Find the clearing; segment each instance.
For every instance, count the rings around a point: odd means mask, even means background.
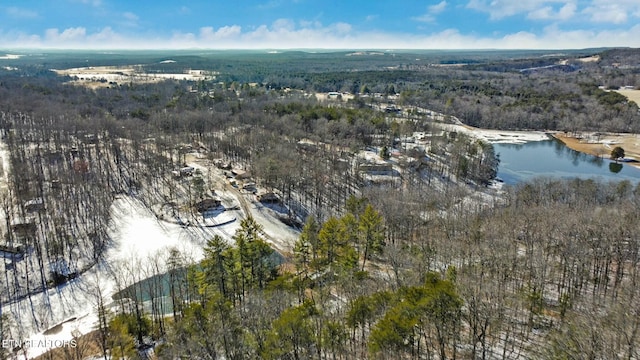
[[[110,86],[110,83],[153,83],[171,79],[178,80],[196,81],[203,80],[210,80],[215,78],[215,74],[204,70],[190,70],[184,73],[145,73],[142,65],[132,65],[130,66],[103,66],[76,68],[60,70],[52,69],[56,74],[63,76],[69,76],[75,79],[69,83],[76,85],[81,85],[93,88]]]

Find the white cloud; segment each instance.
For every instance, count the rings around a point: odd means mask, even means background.
[[[636,18],[640,17],[640,3],[636,0],[621,0],[613,1],[593,0],[590,6],[586,7],[583,12],[591,18],[589,20],[600,23],[605,23],[622,24],[627,22],[630,18]]]
[[[61,30],[53,28],[45,31],[43,35],[19,33],[0,33],[0,42],[7,47],[26,48],[80,48],[103,49],[177,49],[194,48],[217,49],[321,48],[334,49],[485,49],[568,49],[613,46],[640,47],[640,25],[614,30],[603,30],[597,31],[587,26],[580,30],[566,30],[557,25],[547,27],[540,33],[522,31],[497,35],[481,35],[474,33],[463,33],[455,29],[423,34],[395,33],[379,31],[358,31],[347,23],[336,23],[324,25],[317,22],[296,24],[289,20],[279,20],[269,26],[263,25],[253,28],[244,28],[237,25],[217,27],[202,27],[196,32],[176,32],[167,36],[151,35],[127,35],[107,27],[93,33],[82,27],[74,27]]]
[[[429,6],[426,13],[419,16],[413,17],[411,19],[416,21],[428,23],[434,23],[436,20],[436,15],[444,11],[448,4],[446,1],[441,1],[440,3],[433,5]]]
[[[31,10],[22,8],[14,7],[8,7],[6,10],[6,14],[11,17],[16,18],[22,18],[24,19],[35,18],[39,16],[38,12]]]
[[[438,4],[434,5],[428,7],[429,11],[431,14],[435,14],[440,13],[446,9],[447,5],[448,5],[446,1],[442,1]]]
[[[130,21],[136,21],[140,18],[137,15],[131,12],[125,12],[123,15],[124,18]]]
[[[82,27],[78,27],[72,28],[65,29],[61,34],[57,28],[50,28],[45,31],[45,40],[54,44],[65,43],[73,43],[81,41],[86,38],[86,29]]]
[[[556,18],[560,20],[568,20],[574,17],[575,13],[576,15],[577,5],[574,3],[568,3],[563,6],[558,12]]]
[[[545,20],[564,21],[572,19],[579,15],[583,16],[583,21],[589,21],[599,23],[622,24],[627,23],[633,18],[640,18],[640,1],[636,0],[468,0],[466,7],[475,10],[489,14],[490,20],[498,20],[508,17],[522,14],[533,20]]]
[[[96,7],[98,7],[102,6],[103,3],[102,0],[71,0],[71,1],[80,3]]]
[[[295,28],[295,24],[292,20],[288,19],[278,19],[273,23],[272,28],[276,31],[287,31],[285,32],[293,31]]]
[[[577,5],[574,3],[567,3],[559,9],[556,12],[552,6],[546,6],[532,11],[526,16],[530,19],[537,20],[557,20],[564,21],[569,20],[576,15]]]
[[[316,20],[317,21],[300,20],[299,23],[300,27],[307,28],[318,28],[322,27],[322,23]]]
[[[131,12],[124,12],[122,15],[123,20],[122,20],[121,24],[127,27],[137,27],[138,25],[139,17],[135,14]]]
[[[466,7],[472,9],[489,14],[492,20],[497,20],[518,14],[524,14],[540,12],[544,13],[545,8],[560,4],[563,7],[575,3],[575,0],[469,0]]]
[[[207,41],[212,41],[226,39],[230,39],[237,38],[241,33],[241,27],[237,25],[231,26],[224,26],[215,31],[213,27],[204,27],[200,29],[200,39]]]
[[[259,5],[258,6],[259,9],[270,9],[279,7],[284,4],[282,0],[271,0],[267,2]]]

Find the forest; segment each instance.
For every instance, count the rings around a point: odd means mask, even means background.
[[[68,319],[67,315],[38,312],[34,299],[83,283],[97,269],[105,269],[116,291],[108,294],[99,283],[82,289],[92,300],[97,319],[88,332],[72,334],[73,347],[63,346],[39,355],[39,359],[131,358],[260,359],[639,359],[640,184],[582,179],[541,178],[496,189],[496,173],[501,161],[490,144],[446,127],[457,122],[476,127],[509,130],[640,132],[639,105],[610,89],[639,86],[638,49],[591,49],[562,53],[524,51],[264,53],[258,52],[126,52],[114,54],[44,52],[0,61],[0,127],[2,160],[0,203],[4,278],[0,279],[0,336],[17,344],[37,333],[51,333],[76,317],[48,326],[42,319]],[[197,257],[174,246],[154,254],[133,254],[125,263],[112,261],[114,209],[123,199],[139,202],[158,218],[197,232],[208,211],[234,213],[234,232],[213,234],[202,243]],[[97,81],[85,86],[72,76],[58,76],[52,69],[127,65],[147,74],[178,73],[198,68],[212,76],[203,80]],[[280,238],[255,210],[256,206],[272,209],[276,225],[296,235],[292,243]],[[26,347],[2,347],[0,356],[31,358]],[[30,303],[35,325],[14,314]]]

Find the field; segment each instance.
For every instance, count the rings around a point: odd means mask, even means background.
[[[76,68],[61,70],[52,70],[59,75],[75,78],[71,83],[77,85],[81,85],[93,88],[110,86],[113,83],[149,83],[158,82],[171,79],[176,80],[194,81],[205,80],[210,80],[214,77],[207,72],[202,70],[190,70],[184,73],[147,73],[143,71],[141,66],[132,65],[134,66],[103,66]]]

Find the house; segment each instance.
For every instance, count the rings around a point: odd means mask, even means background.
[[[246,179],[250,177],[251,175],[249,171],[247,171],[239,169],[232,169],[231,172],[237,180],[238,179]]]
[[[188,166],[186,166],[179,169],[171,171],[172,175],[176,178],[186,177],[191,176],[195,173],[195,168]]]
[[[259,202],[266,203],[279,203],[280,199],[278,195],[273,192],[266,192],[261,194],[257,195],[257,199]]]
[[[385,174],[389,174],[393,173],[393,168],[392,164],[383,163],[380,163],[376,164],[363,164],[358,167],[359,171],[368,173],[372,174],[376,174],[380,175]]]
[[[181,176],[192,176],[195,170],[195,168],[190,166],[188,166],[181,168],[179,171]]]
[[[81,159],[77,159],[79,160],[74,161],[73,166],[74,171],[81,174],[85,174],[87,173],[89,168],[89,164],[88,161]]]
[[[61,189],[61,181],[58,179],[53,179],[55,180],[51,180],[51,188],[57,190]]]
[[[0,246],[0,256],[5,257],[3,258],[10,259],[21,260],[26,252],[26,246],[23,244],[10,244],[2,243]],[[5,269],[8,269],[6,263],[5,265]]]
[[[194,205],[197,211],[201,213],[205,212],[210,209],[219,207],[221,204],[221,200],[216,198],[208,198],[200,201],[195,204]]]
[[[385,110],[386,113],[400,113],[401,111],[402,110],[398,108],[394,105],[390,105],[386,107]]]
[[[11,225],[11,229],[18,238],[23,238],[30,237],[35,235],[37,230],[36,222],[16,222]]]
[[[230,162],[226,162],[221,159],[219,159],[215,161],[215,164],[217,168],[225,170],[229,170],[231,169],[231,165]]]
[[[54,165],[60,163],[64,161],[64,156],[62,152],[60,151],[53,151],[51,152],[50,152],[45,156],[48,161],[50,165]]]
[[[44,210],[44,202],[42,198],[35,198],[24,203],[24,207],[27,212],[36,212],[42,210]]]
[[[246,191],[255,193],[257,190],[256,184],[252,182],[250,182],[243,185],[242,189]]]

